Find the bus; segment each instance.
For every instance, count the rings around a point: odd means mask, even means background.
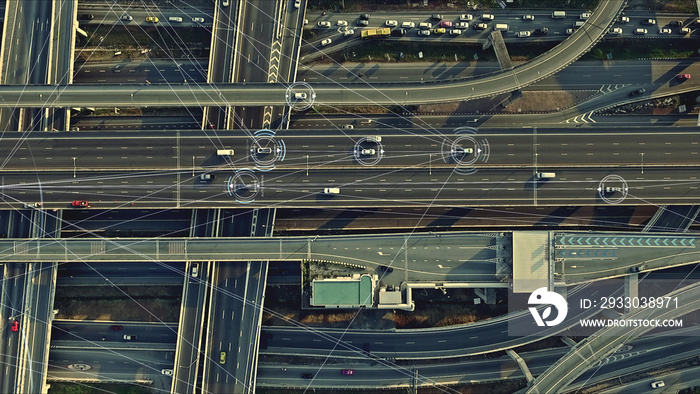
[[[378,28],[380,29],[375,29],[363,30],[361,33],[361,37],[364,38],[380,37],[384,36],[388,36],[392,33],[390,28]]]

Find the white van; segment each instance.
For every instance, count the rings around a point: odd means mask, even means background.
[[[537,179],[552,179],[556,177],[556,173],[550,172],[539,172],[541,173],[537,173]]]
[[[198,276],[198,264],[193,264],[191,270],[191,275],[193,278],[197,278]]]
[[[424,30],[428,30],[432,28],[432,23],[424,22],[419,24],[419,28]]]
[[[183,21],[182,17],[170,17],[167,19],[171,22],[176,22],[181,23]]]
[[[338,188],[324,188],[323,190],[323,194],[329,195],[340,194],[340,189]]]
[[[234,150],[230,149],[219,149],[221,150],[217,150],[217,155],[222,156],[233,156],[234,154]]]
[[[586,21],[577,21],[572,24],[573,29],[574,28],[579,28],[583,26],[585,22]]]
[[[509,30],[509,26],[506,24],[495,24],[494,29],[495,30],[503,31],[507,31]]]
[[[564,11],[554,11],[551,17],[554,18],[566,18],[566,12]]]
[[[382,137],[380,136],[367,136],[366,139],[368,142],[372,142],[379,143],[382,141]]]

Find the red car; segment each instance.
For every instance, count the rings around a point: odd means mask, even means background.
[[[109,327],[111,328],[111,329],[116,331],[117,330],[122,330],[123,328],[123,326],[115,325]]]
[[[342,375],[354,375],[354,373],[355,371],[351,369],[344,369],[341,371]]]
[[[453,23],[449,21],[442,21],[440,24],[441,27],[452,27],[453,25]]]
[[[19,323],[16,319],[15,321],[13,321],[11,325],[11,329],[13,332],[17,332],[19,329]]]
[[[689,74],[679,74],[677,77],[677,79],[683,81],[691,78],[691,75]]]
[[[72,202],[72,206],[75,207],[89,207],[89,202],[85,200],[75,200],[73,201]]]

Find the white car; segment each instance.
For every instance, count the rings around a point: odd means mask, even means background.
[[[417,34],[420,36],[430,36],[430,30],[419,30]]]
[[[354,29],[346,29],[343,33],[343,34],[345,37],[354,35],[355,31]]]
[[[294,8],[300,8],[301,4],[301,0],[295,0],[294,6],[296,7]]]
[[[414,28],[416,23],[408,21],[410,22],[403,22],[401,26],[403,28]]]
[[[466,21],[468,22],[473,20],[473,16],[470,14],[462,14],[459,19],[461,20],[459,21]]]
[[[464,29],[468,29],[469,27],[469,23],[467,22],[457,22],[454,24],[455,28]]]
[[[534,15],[523,15],[522,18],[523,21],[534,21],[535,18]]]
[[[374,149],[362,149],[361,151],[361,155],[366,155],[371,156],[376,154],[376,150]]]
[[[568,28],[570,29],[567,29],[565,33],[567,34],[565,35],[572,35],[574,33],[574,29],[572,28]]]
[[[390,27],[394,27],[398,26],[398,22],[395,20],[386,20],[385,23],[386,26]]]
[[[481,20],[486,21],[491,21],[495,19],[494,15],[490,14],[482,14],[481,16]]]
[[[348,22],[344,20],[338,20],[336,24],[337,26],[344,27],[348,25]]]
[[[530,37],[531,34],[530,31],[521,31],[516,34],[517,37]]]
[[[204,23],[204,18],[200,17],[194,17],[191,19],[193,23]]]
[[[449,31],[450,35],[457,36],[461,35],[462,34],[462,30],[457,29],[453,29]]]
[[[586,20],[591,17],[591,12],[585,12],[581,14],[580,15],[580,20]]]
[[[326,46],[332,43],[332,40],[329,38],[325,39],[324,40],[320,42],[322,46]]]
[[[169,376],[173,376],[173,369],[162,369],[161,372],[164,375]]]
[[[319,21],[317,25],[318,25],[318,27],[330,28],[331,27],[331,23],[327,21]]]
[[[307,94],[304,92],[297,92],[299,93],[295,93],[295,99],[299,100],[303,100],[307,99]]]
[[[682,34],[689,34],[690,32],[690,28],[686,27],[682,27],[684,28],[679,29],[679,33]]]
[[[660,28],[659,30],[659,34],[671,34],[672,32],[670,28]]]
[[[665,387],[665,385],[664,381],[656,381],[652,383],[651,382],[651,387],[655,389],[658,388]]]
[[[647,29],[639,28],[638,28],[634,30],[634,34],[637,35],[644,35],[648,33]]]
[[[619,20],[622,23],[629,23],[630,21],[629,17],[625,16],[621,16]]]
[[[623,34],[623,30],[622,29],[618,27],[615,27],[610,29],[610,34],[622,35]]]
[[[222,0],[222,7],[228,7],[229,5],[229,0]]]

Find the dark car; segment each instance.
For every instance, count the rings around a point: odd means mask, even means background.
[[[78,16],[78,20],[92,20],[94,19],[94,15],[92,14],[81,14],[79,15]]]
[[[672,21],[668,24],[671,26],[682,27],[683,25],[683,21],[679,20],[674,20],[676,21]]]
[[[392,268],[388,266],[383,265],[379,266],[380,271],[382,271],[388,274],[392,272],[393,272],[393,268]]]
[[[431,20],[437,20],[435,21],[441,20],[443,19],[442,15],[438,14],[432,14],[431,16]]]
[[[654,25],[656,24],[656,20],[654,19],[643,19],[641,22],[642,25]]]
[[[302,373],[301,376],[303,379],[311,379],[313,378],[313,374],[309,373]]]
[[[123,328],[123,326],[117,325],[113,325],[109,327],[111,328],[110,329],[117,331],[118,330],[122,330]]]
[[[546,35],[548,32],[548,27],[543,27],[535,30],[533,34],[536,35]]]
[[[354,375],[355,371],[351,369],[343,369],[341,372],[342,375]]]
[[[630,270],[630,272],[635,273],[637,273],[645,269],[646,267],[645,265],[641,265],[639,266],[631,267]]]
[[[370,19],[371,15],[367,13],[366,13],[359,15],[359,18],[364,20],[368,20]]]
[[[400,29],[395,29],[391,31],[391,35],[393,36],[397,36],[398,37],[403,36],[406,34],[406,30],[402,28],[398,28]]]
[[[645,93],[647,91],[643,88],[638,88],[640,89],[635,90],[630,93],[630,96],[635,96],[640,95]]]

